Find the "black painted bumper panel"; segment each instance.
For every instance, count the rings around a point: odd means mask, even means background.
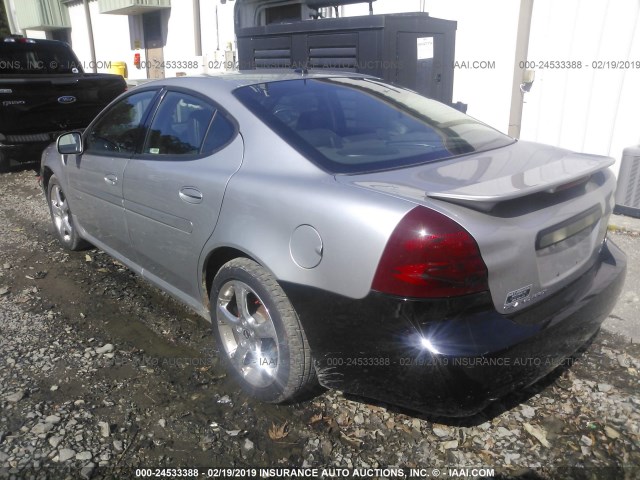
[[[436,415],[463,416],[478,412],[494,399],[542,378],[578,350],[594,335],[615,304],[623,285],[626,272],[626,256],[610,241],[605,244],[594,266],[579,279],[561,291],[516,314],[505,316],[495,311],[488,293],[453,299],[419,301],[394,298],[375,292],[361,300],[354,300],[331,293],[286,283],[282,285],[297,311],[313,352],[320,382],[327,387]]]

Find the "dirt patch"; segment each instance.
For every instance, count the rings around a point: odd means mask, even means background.
[[[209,324],[98,250],[66,253],[53,237],[47,207],[32,171],[0,175],[0,230],[0,407],[0,476],[35,471],[56,472],[71,468],[90,476],[99,476],[109,469],[167,467],[267,467],[306,466],[352,468],[491,468],[503,478],[537,474],[537,478],[622,478],[640,474],[640,398],[638,394],[640,347],[623,338],[602,332],[573,365],[497,403],[473,418],[460,420],[432,418],[328,391],[303,404],[281,406],[265,405],[244,396],[221,369]]]

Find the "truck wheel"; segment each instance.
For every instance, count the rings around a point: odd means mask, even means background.
[[[214,278],[211,294],[211,312],[213,331],[223,359],[227,365],[227,369],[244,391],[260,400],[272,403],[280,403],[294,401],[310,391],[317,385],[317,381],[310,350],[305,334],[294,310],[284,291],[270,273],[254,261],[244,258],[237,258],[226,263]]]
[[[0,151],[0,173],[6,172],[9,170],[10,162],[9,158],[7,156],[4,152]]]
[[[90,246],[86,241],[81,238],[74,224],[70,208],[66,196],[61,187],[57,178],[54,174],[49,180],[47,192],[47,198],[54,229],[59,241],[64,248],[74,251],[84,249]]]

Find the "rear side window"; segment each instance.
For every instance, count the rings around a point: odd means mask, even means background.
[[[232,124],[220,113],[213,106],[198,98],[182,92],[173,92],[169,91],[164,97],[154,118],[143,150],[143,154],[160,155],[194,155],[202,153],[210,153],[226,144],[234,134],[235,130]]]
[[[151,103],[156,95],[157,91],[146,91],[130,95],[111,106],[92,128],[87,137],[86,151],[90,153],[115,154],[132,154],[136,151],[136,147],[141,143],[144,128],[142,124]]]
[[[217,110],[210,129],[205,140],[203,147],[203,153],[211,153],[225,146],[235,135],[235,128],[231,121],[225,117],[223,113]]]
[[[324,170],[334,173],[360,173],[414,165],[497,148],[511,144],[514,140],[490,127],[447,106],[402,88],[373,79],[336,77],[330,78],[278,81],[238,88],[234,93],[239,100],[284,139]]]

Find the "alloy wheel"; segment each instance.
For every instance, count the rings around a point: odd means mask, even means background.
[[[73,227],[71,217],[71,213],[64,193],[58,185],[52,185],[50,196],[50,201],[54,224],[60,236],[65,243],[70,243],[73,235]]]
[[[272,384],[275,380],[279,363],[279,352],[277,334],[272,318],[264,303],[256,292],[246,283],[237,280],[233,280],[225,283],[219,292],[216,310],[216,321],[223,347],[230,360],[231,364],[251,386],[258,388],[263,388]]]

